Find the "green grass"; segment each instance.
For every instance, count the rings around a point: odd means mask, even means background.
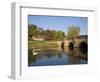
[[[55,48],[59,46],[55,43],[49,43],[53,41],[28,41],[28,48],[31,49],[33,48],[38,49],[45,48],[43,49],[48,48]]]

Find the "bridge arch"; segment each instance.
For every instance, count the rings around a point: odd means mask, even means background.
[[[74,47],[74,43],[70,42],[69,41],[68,47]]]
[[[80,48],[87,48],[88,46],[87,42],[83,41],[81,41],[79,45]]]
[[[82,35],[74,37],[74,39],[71,39],[57,42],[59,46],[63,47],[61,48],[68,47],[74,47],[87,48],[88,46],[88,36],[86,35]]]

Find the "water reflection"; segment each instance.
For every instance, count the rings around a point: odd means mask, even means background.
[[[87,53],[87,49],[83,48],[73,48],[69,47],[71,48],[61,48],[53,49],[55,48],[49,49],[35,49],[33,53],[33,49],[29,49],[28,52],[28,66],[40,66],[55,65],[63,65],[78,64],[87,64],[88,59],[87,56],[88,58]],[[35,53],[38,53],[36,55],[32,55]]]

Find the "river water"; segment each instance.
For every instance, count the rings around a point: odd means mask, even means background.
[[[44,49],[29,49],[28,52],[28,65],[29,67],[34,66],[44,66],[59,65],[66,65],[81,64],[87,64],[88,62],[88,58],[87,49],[85,48],[68,48],[69,47],[62,49],[63,48],[58,48]]]

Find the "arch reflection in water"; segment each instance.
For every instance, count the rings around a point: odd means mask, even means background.
[[[29,49],[28,52],[29,53],[28,58],[28,66],[41,66],[56,65],[65,65],[80,64],[87,64],[88,63],[87,56],[88,58],[87,53],[87,49],[78,48],[74,48],[70,47],[72,48],[67,48],[61,49],[63,48],[53,49],[39,49],[33,50],[37,53],[39,53],[37,55],[33,55],[32,50],[34,49]]]

